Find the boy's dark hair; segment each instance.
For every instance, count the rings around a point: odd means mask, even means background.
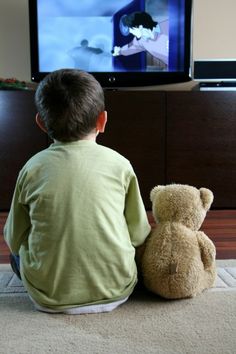
[[[49,74],[40,82],[35,95],[35,101],[37,109],[50,138],[65,142],[70,142],[78,140],[84,137],[92,131],[96,126],[96,122],[99,114],[104,111],[104,93],[102,88],[96,79],[91,74],[75,69],[60,69]]]
[[[146,12],[135,12],[129,15],[125,16],[124,15],[123,21],[122,19],[124,25],[131,28],[134,27],[138,27],[141,25],[145,28],[153,30],[152,29],[156,26],[158,22],[154,21],[153,20],[151,16]]]

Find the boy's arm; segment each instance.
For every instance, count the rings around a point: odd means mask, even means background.
[[[135,37],[131,42],[121,47],[120,48],[119,55],[121,55],[126,56],[136,54],[141,52],[145,49]]]
[[[150,224],[149,224],[146,211],[141,196],[137,179],[134,174],[131,178],[127,192],[126,198],[125,213],[126,220],[132,244],[135,247],[139,246],[144,243],[145,239],[149,234],[151,230]]]
[[[19,202],[19,188],[17,184],[16,186],[13,197],[10,211],[8,215],[6,223],[4,227],[4,232],[3,230],[5,240],[12,254],[19,254],[19,250],[24,240],[28,237],[28,233],[31,225],[29,216],[28,207],[20,203]]]

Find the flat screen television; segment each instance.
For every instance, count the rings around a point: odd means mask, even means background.
[[[191,23],[192,1],[188,0],[57,0],[29,0],[30,37],[31,57],[31,71],[32,81],[39,82],[47,73],[62,68],[77,68],[92,73],[103,87],[130,87],[156,85],[182,82],[190,80],[191,44]]]

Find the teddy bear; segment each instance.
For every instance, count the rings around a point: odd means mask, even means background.
[[[215,263],[216,250],[214,244],[205,233],[199,230],[213,201],[213,194],[208,188],[202,188],[198,189],[192,186],[179,184],[171,184],[164,186],[157,186],[151,190],[150,197],[152,204],[152,212],[157,225],[155,225],[142,248],[142,255],[140,263],[143,281],[146,288],[166,299],[175,299],[190,298],[195,296],[204,290],[213,286],[216,278],[216,261]]]

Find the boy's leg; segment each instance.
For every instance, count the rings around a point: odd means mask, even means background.
[[[21,279],[20,270],[20,257],[16,255],[12,254],[10,254],[10,262],[13,272],[16,274],[19,279]]]

